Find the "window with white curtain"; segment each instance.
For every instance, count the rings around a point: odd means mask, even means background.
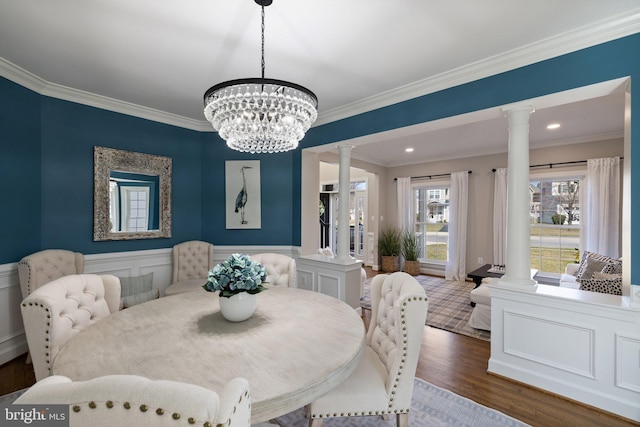
[[[529,190],[530,200],[531,268],[538,270],[540,275],[551,277],[559,277],[565,270],[566,264],[579,261],[581,236],[580,225],[582,184],[584,180],[584,173],[573,171],[564,173],[560,172],[531,175]]]
[[[417,184],[413,186],[415,199],[414,205],[416,212],[415,229],[420,251],[420,259],[425,261],[445,264],[447,260],[448,244],[449,198],[449,183],[426,184]]]

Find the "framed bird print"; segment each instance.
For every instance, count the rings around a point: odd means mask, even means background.
[[[248,160],[246,161],[225,161],[225,195],[226,217],[226,229],[261,229],[261,199],[260,176],[260,160]]]

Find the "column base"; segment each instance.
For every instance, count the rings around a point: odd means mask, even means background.
[[[524,279],[512,278],[504,276],[498,280],[498,286],[503,288],[522,291],[529,292],[536,292],[538,284],[536,280],[530,279]]]

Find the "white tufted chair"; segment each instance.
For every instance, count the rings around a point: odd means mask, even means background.
[[[201,241],[187,241],[174,246],[172,251],[173,261],[173,277],[172,284],[165,291],[166,296],[199,290],[206,283],[208,273],[214,266],[213,244]]]
[[[267,282],[266,286],[285,287],[296,287],[296,263],[294,259],[285,255],[273,253],[260,253],[249,256],[251,259],[263,265],[267,271]]]
[[[308,406],[309,425],[313,427],[323,426],[323,418],[335,417],[381,415],[396,414],[398,427],[407,427],[415,373],[427,315],[428,301],[423,287],[411,276],[403,272],[397,272],[390,275],[378,275],[373,278],[371,285],[372,313],[371,324],[367,333],[367,341],[362,359],[353,374],[337,387]]]
[[[32,358],[36,379],[40,380],[50,375],[53,362],[59,351],[69,340],[86,327],[118,310],[120,299],[120,282],[116,276],[107,275],[81,274],[65,276],[48,283],[31,292],[21,303],[21,309],[28,346]]]
[[[74,274],[82,274],[84,271],[84,258],[83,254],[61,249],[48,249],[26,256],[19,261],[18,266],[19,279],[22,293],[22,298],[26,298],[31,292],[44,284],[64,276]]]
[[[69,427],[154,426],[172,426],[193,425],[209,427],[250,427],[250,409],[249,383],[243,378],[236,378],[227,383],[221,395],[213,391],[196,385],[164,380],[153,381],[143,377],[131,375],[110,375],[86,381],[72,382],[69,378],[62,376],[51,376],[39,381],[16,400],[14,404],[69,404]]]

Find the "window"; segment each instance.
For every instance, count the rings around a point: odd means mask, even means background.
[[[557,277],[564,272],[567,264],[579,261],[580,253],[580,193],[583,177],[578,175],[573,175],[546,177],[530,180],[530,197],[531,267],[538,270],[541,275],[549,277]]]
[[[121,196],[124,222],[126,231],[144,231],[148,230],[149,193],[149,189],[145,187],[126,187],[124,186],[120,188],[121,190]]]
[[[445,186],[441,184],[437,186],[424,186],[416,187],[414,192],[415,196],[416,220],[415,227],[420,253],[420,259],[427,261],[442,263],[447,261],[448,237],[449,207],[449,185]]]

